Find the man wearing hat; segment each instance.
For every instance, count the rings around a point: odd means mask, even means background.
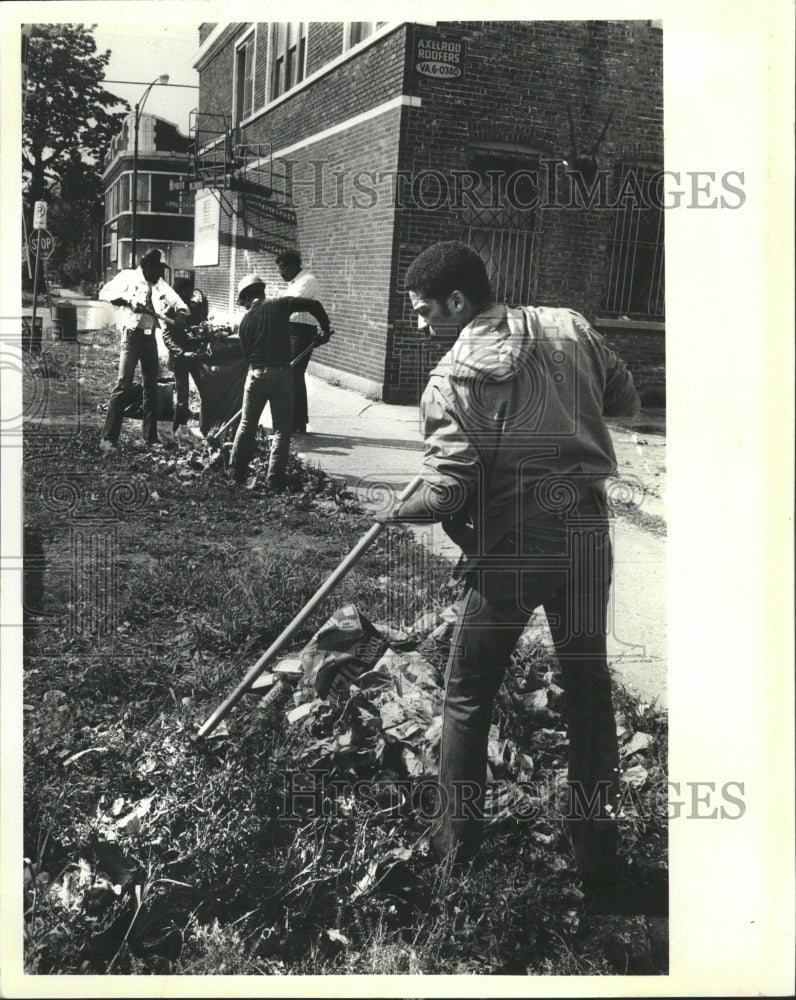
[[[259,420],[266,403],[270,403],[273,431],[266,484],[271,490],[283,489],[293,421],[294,384],[291,369],[290,319],[293,314],[303,312],[311,314],[322,328],[325,343],[331,335],[329,318],[321,303],[311,298],[287,297],[265,300],[265,283],[257,274],[251,273],[243,277],[238,286],[238,303],[248,311],[239,326],[239,337],[249,368],[245,384],[241,418],[235,437],[230,461],[234,482],[245,483]]]
[[[111,393],[100,447],[107,454],[118,448],[118,440],[136,366],[140,363],[143,386],[143,406],[142,435],[148,444],[157,444],[157,383],[159,364],[155,331],[160,324],[159,318],[168,315],[180,322],[188,321],[190,311],[183,301],[163,279],[165,268],[160,249],[151,249],[141,257],[138,268],[123,270],[101,288],[98,298],[112,303],[118,309],[116,323],[122,335],[118,379]]]

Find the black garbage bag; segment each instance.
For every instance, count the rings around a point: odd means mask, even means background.
[[[238,337],[234,336],[210,343],[209,358],[201,365],[200,394],[201,402],[200,431],[205,436],[219,428],[238,412],[242,405],[244,387],[248,366]]]
[[[164,380],[158,379],[157,408],[157,420],[166,420],[173,418],[173,401],[174,383],[173,379]],[[143,416],[143,384],[137,381],[132,384],[127,396],[127,402],[124,412],[124,416],[140,420]]]

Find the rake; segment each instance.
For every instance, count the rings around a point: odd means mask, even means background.
[[[377,522],[362,537],[273,643],[248,672],[238,686],[201,726],[197,735],[202,737],[210,734],[247,692],[269,664],[316,609],[341,579],[350,571],[385,528],[385,524]],[[418,474],[397,497],[399,503],[408,498],[423,483],[423,476]],[[280,694],[289,688],[281,682],[267,696],[269,701],[277,700]]]
[[[242,407],[228,420],[217,431],[209,433],[206,437],[207,442],[214,447],[220,447],[220,443],[226,433],[240,417],[242,412]],[[317,338],[290,362],[291,369],[317,346],[321,338]]]

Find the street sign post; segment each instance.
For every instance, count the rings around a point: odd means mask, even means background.
[[[35,254],[35,260],[32,315],[32,343],[35,342],[39,265],[40,259],[47,260],[52,254],[56,240],[46,229],[47,206],[45,202],[36,202],[34,209],[33,231],[29,238],[29,246]]]

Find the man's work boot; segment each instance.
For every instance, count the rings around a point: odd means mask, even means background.
[[[174,408],[174,412],[172,428],[173,432],[176,432],[179,427],[188,423],[189,412],[187,404],[177,404]]]

